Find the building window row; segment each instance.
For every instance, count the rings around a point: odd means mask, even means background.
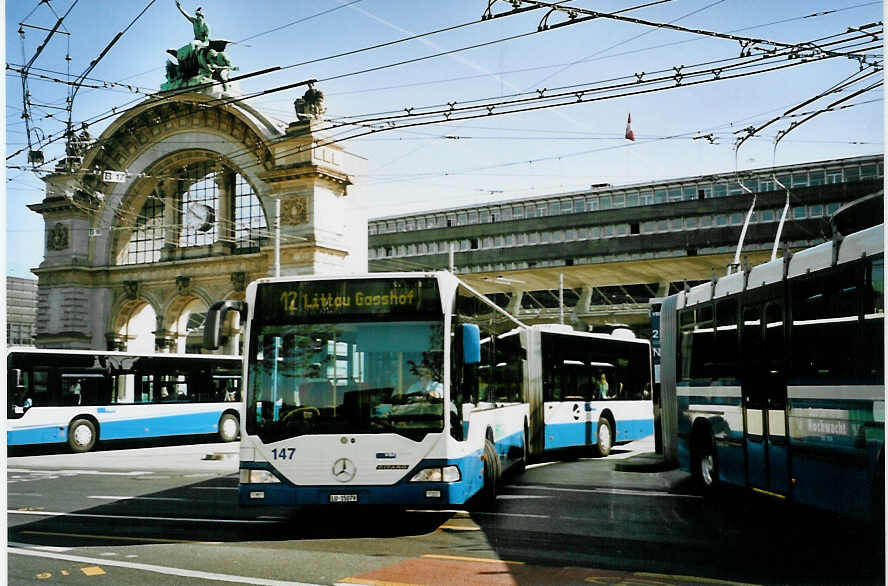
[[[7,345],[34,345],[35,331],[35,325],[32,323],[19,323],[7,322]]]
[[[572,196],[555,196],[547,200],[499,205],[490,207],[435,213],[382,221],[371,221],[368,226],[370,235],[459,226],[560,215],[656,204],[742,195],[745,191],[736,180],[725,180],[719,181],[617,189]],[[778,174],[776,179],[788,188],[808,187],[829,184],[876,179],[883,176],[883,164],[872,163]],[[780,189],[769,173],[742,179],[744,187],[754,192],[761,193]]]
[[[475,250],[495,249],[617,237],[632,235],[691,230],[702,228],[743,225],[745,212],[735,212],[728,214],[702,215],[664,219],[660,220],[563,229],[547,231],[532,231],[471,238],[413,243],[400,245],[373,247],[369,249],[369,259],[417,256],[449,253],[452,246],[454,252],[463,252]],[[838,209],[840,203],[832,203],[825,206],[821,204],[804,205],[792,207],[786,219],[799,220],[820,217],[831,214]],[[776,222],[780,220],[783,208],[756,210],[750,220],[751,224]]]

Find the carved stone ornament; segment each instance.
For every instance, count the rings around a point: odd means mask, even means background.
[[[290,225],[304,224],[308,222],[308,197],[296,197],[281,201],[281,209],[282,223]]]
[[[240,271],[231,273],[230,278],[235,290],[238,291],[244,291],[246,286],[246,272]]]
[[[176,283],[177,291],[179,295],[187,295],[190,293],[191,285],[191,277],[187,276],[176,276]]]
[[[141,283],[138,281],[124,281],[123,285],[125,297],[128,299],[137,299],[139,296],[140,287]]]
[[[48,250],[53,250],[55,251],[67,249],[69,242],[69,230],[67,226],[61,223],[56,223],[47,235],[47,242],[46,246]]]

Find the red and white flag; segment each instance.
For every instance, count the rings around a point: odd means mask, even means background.
[[[630,113],[627,120],[627,124],[625,134],[625,138],[633,142],[635,139],[634,133],[631,127],[631,113]]]

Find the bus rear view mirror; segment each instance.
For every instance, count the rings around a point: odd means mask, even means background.
[[[8,390],[14,390],[16,391],[24,389],[22,378],[22,369],[11,369],[8,371],[7,386]]]
[[[209,308],[204,326],[204,348],[214,350],[218,348],[226,341],[227,337],[222,335],[222,329],[229,311],[235,311],[243,317],[245,316],[247,307],[245,302],[231,300],[217,301]]]
[[[467,365],[480,363],[481,355],[480,328],[474,324],[462,324],[462,347],[463,363]]]

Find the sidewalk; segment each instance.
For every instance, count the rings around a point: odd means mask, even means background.
[[[43,469],[56,470],[60,469],[112,471],[148,471],[201,472],[225,474],[237,473],[239,462],[239,442],[222,443],[194,444],[115,450],[97,451],[78,454],[65,453],[15,457],[7,457],[6,462],[7,469]]]
[[[661,472],[677,468],[677,463],[667,462],[662,454],[655,453],[655,441],[652,435],[645,438],[614,448],[618,450],[630,450],[626,453],[609,456],[608,459],[616,459],[613,470],[628,472]]]

